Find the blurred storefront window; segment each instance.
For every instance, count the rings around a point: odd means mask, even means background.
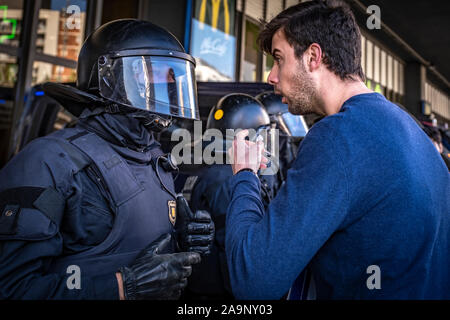
[[[260,77],[260,64],[261,54],[256,42],[258,35],[260,31],[259,26],[255,24],[248,20],[246,22],[245,38],[244,57],[242,68],[242,75],[241,80],[245,82],[250,82],[259,81]]]
[[[47,82],[76,82],[76,69],[57,65],[45,62],[35,61],[33,65],[32,78],[32,85]]]
[[[19,44],[20,27],[21,25],[23,9],[23,0],[0,0],[0,44],[15,46],[17,47]]]
[[[271,70],[273,66],[274,62],[273,58],[270,54],[266,54],[265,57],[265,66],[263,82],[267,82],[268,77]]]
[[[386,96],[390,100],[396,103],[403,103],[404,89],[404,64],[399,58],[395,57],[385,49],[380,47],[371,40],[366,37],[362,36],[362,58],[361,56],[362,65],[366,78],[366,85],[371,89]]]
[[[19,46],[19,39],[23,10],[23,0],[0,0],[0,46],[5,47],[0,54],[0,87],[12,88],[15,84],[18,70],[17,59],[13,54],[17,54],[17,50],[14,48]],[[7,53],[11,50],[11,54]]]
[[[76,61],[83,42],[86,18],[86,4],[87,0],[52,0],[48,1],[43,1],[39,14],[39,18],[36,41],[36,52],[69,60]],[[66,82],[72,82],[76,80],[76,73],[75,69],[65,66],[36,61],[33,65],[33,84],[49,81]]]
[[[196,77],[198,81],[235,81],[236,39],[234,35],[235,15],[235,0],[195,0],[194,10],[194,16],[191,23],[191,33],[190,52],[196,59]]]
[[[425,96],[425,103],[429,109],[427,113],[423,113],[428,115],[432,112],[446,119],[450,119],[450,100],[446,93],[439,89],[434,85],[430,82],[428,80],[425,84],[425,88],[424,92]]]
[[[18,67],[17,62],[17,58],[4,53],[0,53],[0,85],[1,87],[5,87],[12,88],[14,85],[16,81]]]

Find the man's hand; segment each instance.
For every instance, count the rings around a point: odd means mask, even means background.
[[[235,138],[233,142],[232,147],[227,151],[230,157],[233,174],[237,173],[243,169],[251,169],[256,175],[260,168],[267,168],[266,163],[268,163],[268,159],[263,156],[264,148],[264,144],[262,141],[252,142],[244,139],[248,134],[248,130],[242,130],[236,134]]]
[[[142,251],[134,262],[130,266],[120,268],[116,276],[118,280],[121,299],[134,300],[148,299],[151,300],[171,300],[179,298],[182,290],[187,286],[187,278],[192,274],[192,265],[201,262],[200,254],[193,252],[186,252],[167,254],[159,254],[170,248],[172,238],[170,234],[164,234]],[[120,290],[123,285],[123,296]],[[122,279],[123,284],[119,280]]]
[[[183,196],[177,196],[177,218],[175,227],[180,248],[183,251],[190,251],[197,252],[203,255],[207,255],[210,253],[212,242],[214,241],[215,227],[210,215],[207,211],[200,210],[193,213],[190,208],[186,200]]]

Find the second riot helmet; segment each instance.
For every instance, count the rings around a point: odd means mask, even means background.
[[[232,93],[221,98],[218,102],[211,110],[207,122],[207,129],[218,129],[225,133],[226,129],[249,129],[251,128],[256,130],[260,128],[270,126],[270,121],[269,116],[261,103],[253,97],[247,94],[239,93]]]
[[[277,127],[283,131],[286,135],[294,137],[304,137],[308,131],[308,128],[303,116],[293,115],[288,110],[288,105],[282,102],[282,96],[276,94],[272,91],[266,91],[256,96],[256,99],[262,103],[267,111],[270,117],[271,123],[276,123]]]

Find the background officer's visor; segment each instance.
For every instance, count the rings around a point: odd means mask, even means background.
[[[278,119],[280,126],[287,135],[294,137],[305,137],[308,131],[308,127],[303,117],[304,116],[294,115],[289,112],[286,112],[278,115]]]
[[[104,56],[98,61],[99,87],[100,95],[104,98],[122,105],[167,115],[192,119],[199,119],[197,102],[194,66],[190,61],[174,57],[154,56],[142,56],[108,57]]]

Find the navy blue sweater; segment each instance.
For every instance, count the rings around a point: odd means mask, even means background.
[[[232,200],[228,208],[226,226],[226,250],[232,289],[235,296],[242,299],[279,299],[287,292],[300,272],[309,264],[315,282],[318,299],[431,299],[450,298],[450,176],[443,161],[427,136],[408,114],[378,93],[355,95],[345,102],[339,113],[326,117],[313,126],[300,146],[296,161],[288,172],[287,181],[265,212],[259,196],[260,181],[250,172],[240,172],[232,178]],[[380,290],[371,286],[378,273]],[[379,273],[372,271],[375,264],[379,269]]]

